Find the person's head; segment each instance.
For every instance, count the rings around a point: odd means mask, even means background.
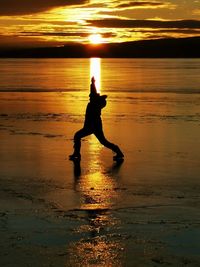
[[[94,75],[91,79],[91,82],[94,83],[95,83],[95,80]]]

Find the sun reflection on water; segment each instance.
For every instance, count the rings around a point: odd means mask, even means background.
[[[75,189],[80,197],[80,207],[78,211],[79,216],[84,219],[82,224],[73,230],[78,234],[82,236],[77,242],[71,243],[69,250],[70,259],[69,260],[70,266],[119,266],[123,266],[122,262],[123,254],[123,244],[120,236],[115,233],[121,223],[120,219],[115,216],[112,209],[116,202],[119,201],[120,193],[115,175],[112,174],[116,172],[116,165],[111,166],[108,170],[104,168],[99,157],[99,152],[100,148],[96,142],[90,144],[90,152],[93,158],[88,163],[88,170],[85,174],[81,174],[81,169],[80,162],[74,162],[74,169]]]
[[[101,59],[99,58],[90,58],[90,80],[94,75],[96,82],[96,88],[98,93],[102,92],[101,91]]]
[[[97,237],[91,240],[86,240],[82,242],[78,242],[71,247],[71,251],[70,252],[73,256],[74,257],[70,257],[68,266],[91,266],[100,267],[104,266],[113,267],[119,267],[124,266],[122,262],[123,255],[123,251],[121,247],[121,243],[118,239],[118,242],[109,240],[102,236],[103,237]]]
[[[92,159],[88,161],[88,170],[89,170],[87,174],[80,177],[79,182],[79,191],[82,192],[81,202],[80,203],[81,209],[93,210],[96,209],[100,210],[101,209],[109,209],[115,201],[117,197],[117,192],[115,189],[117,186],[117,180],[113,177],[109,176],[109,174],[103,168],[103,164],[101,161],[100,156],[102,147],[96,138],[91,138],[89,144],[89,153]]]
[[[96,172],[85,176],[80,180],[79,187],[81,192],[83,193],[81,201],[81,209],[88,209],[86,210],[95,209],[108,209],[111,207],[112,203],[114,197],[117,197],[116,193],[114,190],[116,187],[115,182],[105,175],[100,172]]]

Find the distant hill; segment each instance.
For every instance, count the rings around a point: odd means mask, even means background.
[[[71,44],[67,44],[61,47],[54,47],[32,48],[11,48],[0,48],[0,57],[3,58],[85,58],[92,57],[115,58],[200,58],[200,37],[193,37],[189,38],[181,38],[177,39],[175,38],[163,39],[149,40],[139,41],[120,43],[115,43],[96,45]]]

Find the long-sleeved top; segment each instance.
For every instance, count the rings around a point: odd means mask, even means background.
[[[106,105],[106,100],[107,96],[105,95],[100,96],[99,94],[93,95],[94,96],[90,96],[90,101],[87,106],[85,116],[84,128],[85,127],[95,130],[97,128],[102,127],[101,116],[101,109],[105,107]]]

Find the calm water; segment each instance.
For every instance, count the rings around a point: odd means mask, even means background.
[[[171,92],[194,93],[200,93],[200,59],[0,59],[0,91],[87,91],[91,75],[95,75],[97,80],[97,84],[101,91],[110,92]]]

